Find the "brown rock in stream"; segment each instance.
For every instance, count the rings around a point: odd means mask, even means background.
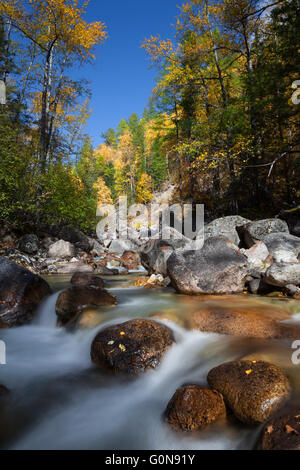
[[[292,339],[296,339],[300,338],[300,328],[289,325],[282,324],[260,313],[253,311],[237,310],[217,309],[209,309],[191,313],[188,319],[188,326],[192,329],[198,330],[204,332],[208,332],[236,336],[269,339],[281,339],[285,338]]]
[[[93,362],[103,369],[116,374],[120,373],[132,375],[137,375],[144,372],[149,369],[154,369],[159,365],[163,356],[174,342],[173,334],[169,328],[152,320],[146,319],[136,319],[117,325],[111,326],[100,332],[93,341],[91,349],[91,357]]]
[[[192,431],[199,430],[220,419],[224,419],[226,416],[226,407],[222,395],[216,391],[203,388],[197,385],[185,385],[177,390],[168,404],[165,414],[167,422],[174,428],[181,431]]]
[[[290,384],[288,379],[281,369],[274,365],[261,361],[232,361],[234,362],[225,363],[211,370],[208,375],[207,379],[210,386],[222,394],[226,403],[240,421],[251,424],[257,424],[266,421],[271,415],[275,413],[287,398],[290,392]]]
[[[267,423],[264,428],[261,435],[259,446],[262,450],[300,450],[300,408],[292,410],[288,413],[278,416]]]
[[[86,273],[78,272],[73,275],[71,279],[71,283],[75,285],[86,286],[98,288],[103,288],[104,286],[104,281],[98,276],[92,273]]]
[[[50,287],[45,280],[11,261],[3,257],[0,257],[0,328],[20,326],[31,322],[41,301],[52,292]]]
[[[106,290],[87,286],[74,286],[68,289],[67,289],[60,294],[57,300],[56,307],[56,313],[62,322],[66,323],[73,319],[85,308],[93,306],[97,307],[101,306],[114,305],[118,302],[115,296]]]

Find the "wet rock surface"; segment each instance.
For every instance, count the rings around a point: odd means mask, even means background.
[[[211,370],[208,375],[207,379],[210,386],[222,394],[226,403],[240,421],[251,424],[257,424],[266,421],[271,415],[275,413],[278,409],[288,397],[290,393],[290,384],[288,379],[279,367],[262,361],[233,361],[221,365]]]
[[[162,358],[174,342],[173,334],[169,328],[152,320],[146,319],[137,319],[109,327],[100,332],[95,338],[92,344],[91,351],[91,359],[96,365],[105,370],[115,374],[138,375],[150,369],[156,368],[160,363]]]
[[[181,431],[194,431],[199,430],[216,421],[226,417],[226,407],[222,395],[216,391],[203,388],[197,385],[185,385],[177,390],[168,404],[165,414],[166,421],[175,429]]]
[[[85,308],[93,306],[97,307],[109,305],[115,305],[117,301],[116,297],[112,294],[104,289],[100,289],[88,286],[74,286],[62,292],[59,296],[56,303],[56,314],[63,323],[66,323],[75,318]]]
[[[259,312],[243,310],[231,310],[214,308],[210,310],[203,310],[196,312],[192,312],[188,319],[188,326],[192,329],[198,330],[204,332],[208,332],[236,336],[257,338],[270,339],[284,339],[282,338],[296,339],[300,338],[300,328],[282,324],[274,320],[263,315]]]
[[[102,278],[92,273],[87,273],[77,272],[72,276],[71,280],[71,284],[82,286],[86,286],[98,288],[103,288],[104,286],[104,282]]]
[[[300,450],[300,408],[289,411],[288,413],[282,414],[269,421],[265,426],[260,437],[259,448],[262,450],[279,450],[283,451],[288,450]]]
[[[1,327],[7,327],[20,326],[30,322],[33,318],[37,308],[43,299],[47,296],[51,294],[51,290],[48,284],[42,278],[23,268],[5,258],[0,257],[0,323]]]

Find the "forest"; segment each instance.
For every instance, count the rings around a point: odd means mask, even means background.
[[[299,173],[300,163],[299,128],[300,24],[300,6],[297,0],[268,1],[263,3],[257,0],[190,0],[180,7],[176,21],[173,41],[154,34],[136,47],[142,47],[149,58],[149,64],[157,70],[156,85],[142,116],[134,114],[121,120],[116,129],[109,129],[102,135],[103,143],[95,149],[85,127],[91,113],[89,83],[74,78],[74,69],[96,60],[93,49],[106,40],[107,32],[103,21],[89,23],[85,21],[86,3],[82,4],[77,0],[2,0],[0,7],[0,78],[6,86],[6,103],[0,105],[0,217],[2,221],[20,224],[69,224],[88,232],[95,227],[97,204],[116,202],[120,195],[127,195],[130,201],[148,203],[155,192],[171,183],[175,184],[177,201],[205,204],[207,219],[236,213],[249,218],[275,216],[280,210],[295,207],[300,201]]]

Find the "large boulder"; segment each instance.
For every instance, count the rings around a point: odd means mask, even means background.
[[[25,235],[19,240],[18,245],[18,249],[23,252],[32,255],[37,253],[40,248],[40,243],[38,237],[34,234],[29,234]]]
[[[262,220],[256,221],[242,227],[241,232],[243,235],[244,240],[246,244],[249,248],[259,241],[264,241],[264,237],[272,233],[284,233],[289,234],[288,226],[286,222],[279,219],[266,219]]]
[[[235,361],[222,364],[209,372],[207,379],[210,386],[220,392],[223,396],[226,403],[240,421],[251,424],[258,424],[267,420],[271,415],[275,413],[278,409],[288,397],[290,393],[290,384],[288,379],[281,369],[274,365],[261,361],[248,361]]]
[[[74,257],[75,253],[75,250],[74,245],[66,241],[62,240],[60,240],[50,246],[48,252],[48,256],[49,258],[53,258],[66,259]]]
[[[89,273],[75,272],[71,279],[71,283],[75,285],[86,286],[97,288],[103,288],[104,286],[104,281],[98,276],[92,273]]]
[[[91,351],[91,357],[93,362],[101,368],[115,374],[137,375],[144,372],[149,369],[154,369],[160,364],[161,360],[164,355],[174,342],[173,334],[169,328],[152,320],[146,319],[136,319],[117,325],[111,326],[101,331],[95,338],[92,344]]]
[[[290,234],[300,237],[300,206],[299,206],[289,210],[284,210],[280,212],[278,217],[281,219],[286,221],[289,227]]]
[[[8,327],[19,326],[30,322],[32,319],[38,306],[43,299],[51,293],[50,285],[40,277],[21,267],[5,258],[0,257],[0,323],[2,327]]]
[[[259,446],[261,450],[276,451],[283,451],[300,450],[300,408],[296,408],[286,413],[272,419],[266,424],[261,434]]]
[[[251,221],[240,216],[236,215],[234,216],[230,216],[224,217],[217,219],[205,226],[205,238],[222,236],[226,238],[236,245],[238,246],[240,243],[240,238],[236,229],[236,227],[241,227],[247,224],[251,223]]]
[[[185,249],[191,241],[191,240],[181,234],[174,229],[170,229],[170,231],[172,238],[164,240],[165,239],[153,239],[146,243],[143,247],[141,254],[141,259],[143,267],[147,270],[149,274],[160,274],[167,277],[167,262],[172,253],[176,250],[180,251]]]
[[[286,233],[272,233],[263,237],[263,241],[267,247],[270,253],[275,253],[282,250],[287,251],[294,253],[294,255],[298,257],[300,253],[300,238]]]
[[[64,324],[76,318],[84,309],[92,306],[97,307],[109,305],[115,305],[117,301],[115,296],[106,290],[87,286],[74,286],[62,292],[58,297],[56,304],[56,313],[60,321]]]
[[[192,329],[205,332],[244,337],[248,337],[268,339],[284,339],[282,338],[297,339],[300,337],[300,329],[290,325],[285,325],[263,315],[263,309],[255,311],[247,311],[247,309],[239,309],[233,310],[221,308],[207,309],[191,313],[188,318],[188,322],[187,326]],[[282,319],[287,319],[283,317]]]
[[[274,263],[266,272],[264,278],[264,282],[270,285],[278,287],[283,287],[291,284],[294,285],[300,285],[300,263],[292,264]]]
[[[226,409],[224,401],[221,394],[216,391],[203,388],[197,385],[185,385],[177,390],[168,404],[165,414],[166,421],[175,429],[181,431],[197,431],[218,420],[226,418]]]
[[[221,294],[242,292],[244,288],[249,269],[249,265],[246,257],[238,251],[234,245],[223,237],[216,237],[206,239],[202,250],[193,251],[173,252],[167,262],[167,273],[171,280],[172,284],[179,293],[186,294]]]

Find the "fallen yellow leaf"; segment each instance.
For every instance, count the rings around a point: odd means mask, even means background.
[[[267,431],[270,435],[273,431],[273,427],[271,424],[269,427],[268,425]]]
[[[126,347],[122,344],[119,344],[119,349],[123,352],[125,352],[126,351]]]
[[[246,374],[249,375],[252,373],[252,369],[245,371]]]
[[[120,332],[120,335],[123,336],[125,335],[125,332],[121,331],[123,332]]]
[[[299,435],[299,432],[290,426],[288,425],[286,425],[286,432],[289,434],[293,433],[297,435]]]

